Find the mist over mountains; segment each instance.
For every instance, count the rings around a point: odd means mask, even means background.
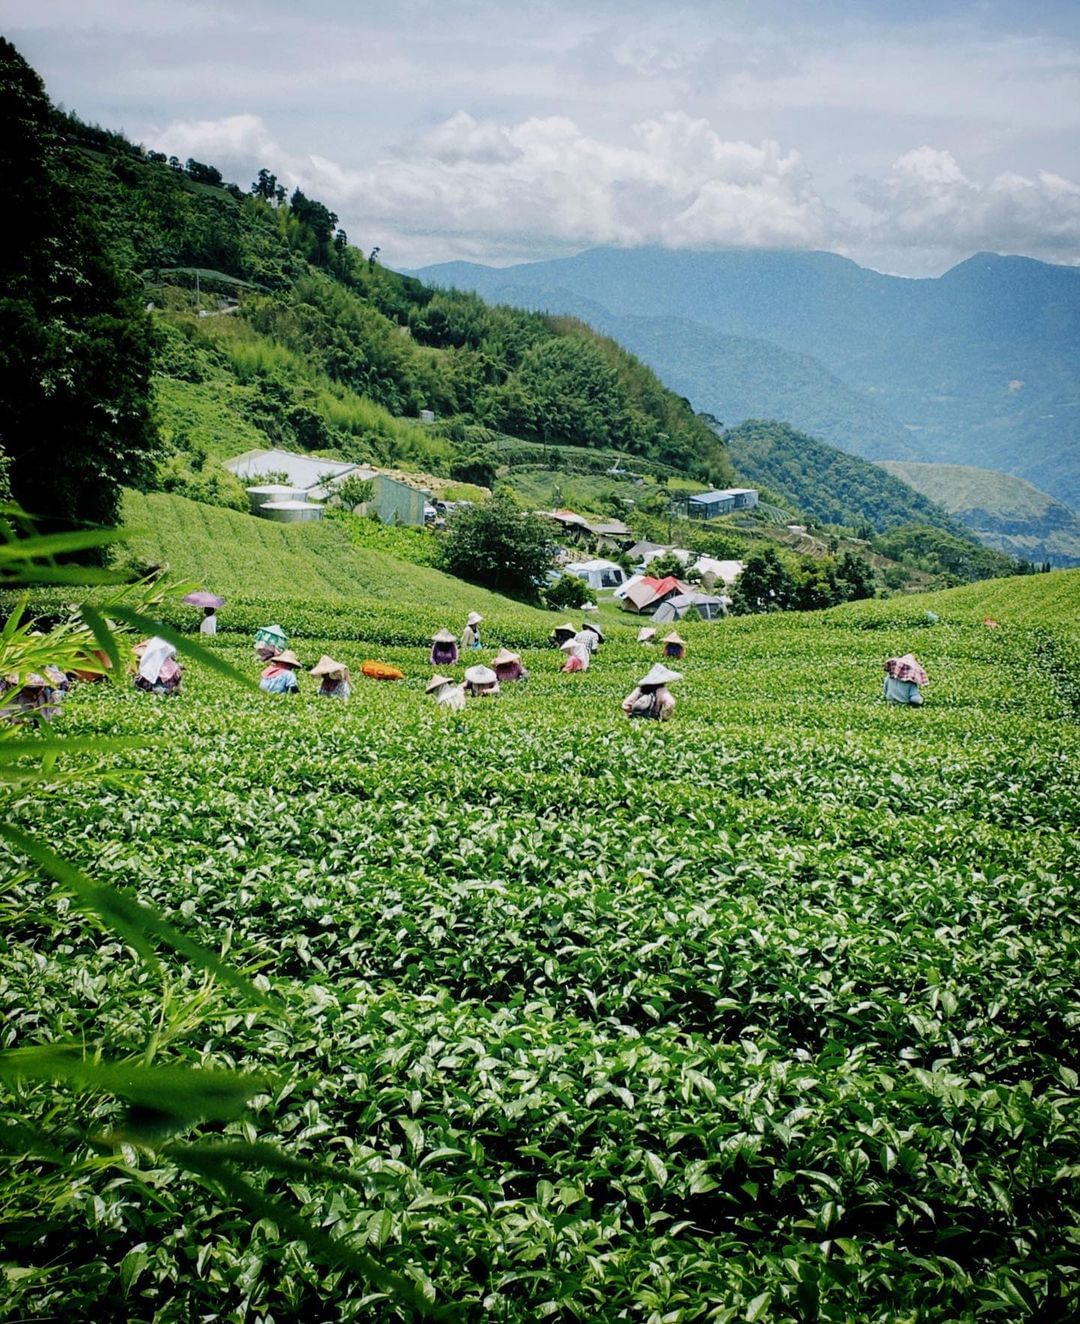
[[[880,274],[832,253],[741,250],[707,252],[601,248],[566,258],[497,269],[469,263],[443,263],[417,272],[428,283],[474,290],[489,300],[581,316],[623,342],[696,406],[732,426],[747,417],[773,417],[865,458],[941,462],[977,466],[1017,474],[1071,506],[1080,509],[1080,269],[981,252],[937,278],[909,279]]]

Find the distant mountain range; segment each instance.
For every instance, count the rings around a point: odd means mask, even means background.
[[[1080,270],[981,252],[938,278],[915,280],[883,275],[834,254],[754,251],[684,252],[645,248],[589,250],[574,257],[497,269],[469,263],[444,263],[417,272],[427,283],[475,290],[489,300],[581,316],[620,340],[700,409],[732,426],[746,417],[772,417],[865,458],[947,462],[1016,473],[1077,510],[1080,502]]]
[[[1080,567],[1080,516],[1022,479],[998,472],[963,466],[884,461],[878,466],[942,507],[976,534],[982,543],[1008,554],[1034,562],[1049,561],[1058,567]]]

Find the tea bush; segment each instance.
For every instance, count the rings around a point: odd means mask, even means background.
[[[248,627],[279,618],[308,666],[327,650],[355,669],[351,704],[322,703],[309,677],[298,700],[244,692],[196,664],[173,701],[100,686],[79,690],[61,718],[66,733],[157,739],[138,776],[120,752],[110,762],[125,782],[18,800],[14,817],[107,882],[130,888],[278,995],[283,1014],[248,1009],[179,958],[163,956],[160,978],[53,904],[48,927],[30,919],[45,885],[15,860],[4,866],[7,933],[0,992],[3,1046],[73,1039],[121,1055],[264,1072],[271,1081],[240,1116],[200,1126],[205,1140],[279,1144],[292,1158],[327,1164],[325,1178],[270,1170],[258,1189],[291,1201],[326,1234],[367,1251],[450,1317],[514,1320],[1066,1320],[1080,1309],[1080,992],[1078,986],[1080,739],[1075,722],[1077,573],[1036,577],[909,601],[863,603],[825,613],[691,625],[671,724],[627,723],[618,703],[656,656],[618,625],[585,674],[564,676],[527,608],[492,608],[486,639],[525,648],[530,681],[448,716],[425,699],[427,610],[252,598],[229,603],[215,650],[254,675]],[[321,1259],[271,1216],[255,1217],[226,1189],[212,1195],[164,1154],[95,1142],[118,1116],[109,1099],[38,1083],[5,1097],[12,1160],[3,1204],[10,1313],[134,1319],[409,1318],[416,1312]],[[886,708],[880,694],[883,655],[914,648],[933,680],[922,711]],[[75,1128],[87,1138],[76,1179],[51,1168],[47,1145]],[[357,675],[368,655],[402,666],[404,683],[377,683]]]

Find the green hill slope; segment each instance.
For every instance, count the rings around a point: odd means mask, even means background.
[[[369,639],[394,644],[424,644],[440,625],[460,631],[468,611],[477,610],[498,627],[501,641],[522,646],[541,644],[552,627],[553,615],[465,583],[437,570],[352,544],[343,525],[330,520],[288,526],[171,495],[125,493],[123,522],[132,535],[126,555],[143,565],[168,565],[172,574],[226,596],[229,605],[220,614],[220,630],[250,633],[276,611],[284,628],[324,638]],[[172,618],[190,626],[193,614],[178,608]]]
[[[964,537],[966,532],[941,507],[898,478],[882,472],[875,464],[844,452],[779,422],[750,420],[724,434],[733,461],[746,480],[772,489],[817,522],[855,527],[865,524],[884,532],[906,524],[930,525]]]
[[[720,334],[769,341],[783,349],[809,356],[904,429],[907,439],[889,454],[1014,471],[1076,509],[1080,499],[1080,400],[1075,360],[1080,343],[1080,271],[1023,258],[979,253],[936,279],[902,279],[866,269],[835,254],[744,250],[700,251],[593,249],[570,257],[496,269],[461,262],[426,268],[419,273],[424,279],[484,291],[509,285],[534,290],[564,289],[603,306],[616,317],[674,317],[700,323]],[[789,383],[782,384],[761,412],[809,429],[818,405],[811,392],[803,401],[785,401]],[[886,454],[872,434],[852,445],[860,454],[877,458]]]
[[[49,1274],[9,1274],[8,1299],[17,1317],[118,1318],[117,1279],[137,1282],[139,1318],[212,1319],[224,1300],[249,1301],[264,1319],[364,1317],[365,1267],[326,1266],[327,1243],[282,1216],[301,1212],[334,1244],[378,1250],[378,1270],[418,1283],[443,1319],[701,1319],[721,1308],[734,1319],[970,1320],[974,1280],[995,1285],[987,1320],[1075,1318],[1073,1263],[1080,1193],[1066,1175],[1080,1163],[1076,1076],[1075,850],[1080,754],[1067,650],[1047,624],[1074,607],[1080,572],[1058,572],[927,597],[943,619],[920,629],[923,602],[894,599],[831,612],[680,626],[689,643],[671,723],[627,723],[619,704],[655,653],[613,640],[583,675],[562,676],[554,649],[527,653],[531,681],[450,716],[426,700],[423,641],[389,652],[408,677],[393,687],[358,677],[348,705],[320,700],[306,675],[296,699],[242,691],[189,657],[181,694],[161,702],[120,685],[78,687],[52,729],[57,739],[122,735],[153,746],[111,755],[109,783],[70,776],[56,795],[10,783],[5,817],[102,881],[132,893],[271,990],[273,1011],[259,1013],[160,944],[160,976],[54,893],[34,861],[7,858],[4,970],[0,1006],[9,1046],[87,1041],[118,1062],[161,1065],[267,1072],[271,1081],[237,1120],[193,1125],[136,1164],[85,1148],[86,1129],[156,1125],[172,1101],[158,1093],[151,1118],[43,1078],[9,1093],[4,1224]],[[912,647],[931,673],[926,705],[916,712],[883,704],[881,656]],[[248,1186],[195,1183],[179,1161],[226,1145]],[[250,639],[228,632],[212,646],[253,674]],[[331,652],[352,666],[387,643],[375,632]],[[295,530],[272,549],[284,560],[310,551]],[[291,599],[268,597],[266,613],[290,626]],[[382,1318],[419,1318],[420,1311],[378,1303]],[[314,661],[321,637],[305,633],[296,651]],[[990,598],[1002,628],[988,631],[978,613]],[[193,564],[211,553],[189,522]]]
[[[351,245],[330,208],[297,190],[288,199],[256,181],[248,194],[204,164],[173,165],[111,133],[59,116],[64,183],[106,238],[118,266],[139,279],[165,320],[181,321],[187,339],[230,373],[241,388],[257,385],[259,400],[244,402],[244,420],[273,442],[447,473],[452,464],[490,446],[493,428],[528,440],[614,450],[695,474],[711,483],[733,478],[724,448],[704,421],[628,351],[582,324],[484,304],[475,294],[434,290],[382,267]],[[175,343],[159,359],[159,416],[178,452],[186,445],[165,379],[198,385],[207,364],[175,363]],[[355,402],[359,397],[385,414],[364,420]],[[433,411],[440,421],[429,428],[418,423],[421,411]]]
[[[1015,475],[967,466],[891,461],[881,461],[879,466],[934,501],[971,529],[985,545],[1029,561],[1047,561],[1064,567],[1080,565],[1080,517],[1046,493]]]

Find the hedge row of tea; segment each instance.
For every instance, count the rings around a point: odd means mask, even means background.
[[[78,693],[63,716],[65,731],[153,737],[138,776],[116,755],[116,783],[19,803],[17,817],[102,879],[134,890],[276,993],[281,1010],[254,1013],[175,958],[157,975],[54,904],[41,924],[42,880],[5,868],[8,941],[0,992],[3,1045],[70,1039],[142,1059],[265,1070],[273,1079],[240,1120],[202,1129],[330,1165],[324,1178],[269,1171],[255,1181],[336,1238],[365,1249],[453,1316],[515,1320],[1060,1320],[1080,1304],[1078,880],[1080,749],[1074,709],[1076,575],[984,586],[1001,628],[982,625],[983,600],[941,594],[932,627],[921,603],[873,603],[832,613],[693,626],[673,723],[628,725],[618,707],[649,658],[620,631],[584,675],[561,676],[555,651],[528,651],[529,683],[449,717],[425,700],[423,636],[380,648],[341,629],[292,641],[307,662],[326,649],[353,665],[374,654],[404,666],[403,684],[357,681],[348,707],[317,700],[313,680],[297,701],[242,691],[195,665],[171,702],[102,687]],[[346,1272],[324,1268],[285,1228],[196,1183],[159,1154],[87,1147],[75,1181],[38,1157],[19,1160],[4,1189],[9,1303],[14,1314],[143,1319],[397,1318],[403,1312]],[[38,1084],[4,1105],[23,1124],[29,1110],[43,1144],[75,1129],[93,1138],[118,1120],[114,1103]],[[881,656],[912,647],[934,681],[921,712],[886,708],[880,699]],[[249,639],[226,633],[216,647],[253,673]]]

